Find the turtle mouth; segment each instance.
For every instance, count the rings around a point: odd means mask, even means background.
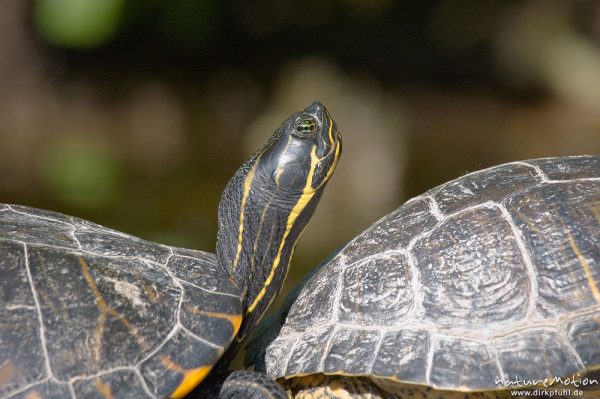
[[[336,130],[330,136],[329,143],[327,143],[324,138],[323,141],[324,145],[329,144],[329,149],[327,151],[321,158],[320,156],[320,162],[332,156],[334,157],[333,164],[332,166],[334,170],[338,159],[341,154],[342,146],[342,137],[340,133]]]
[[[337,163],[337,160],[341,154],[342,146],[342,137],[341,133],[336,130],[334,133],[334,142],[330,150],[325,156],[329,156],[333,153],[336,159],[334,162]],[[335,169],[335,164],[334,167]]]
[[[342,137],[340,133],[336,132],[334,144],[331,149],[330,154],[333,153],[335,158],[333,168],[335,168],[341,154],[342,148]]]

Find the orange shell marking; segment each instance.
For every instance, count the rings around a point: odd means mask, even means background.
[[[169,396],[173,399],[179,399],[183,398],[197,386],[198,386],[203,379],[207,376],[210,371],[212,367],[210,366],[206,366],[202,367],[183,371],[183,379],[177,389]]]

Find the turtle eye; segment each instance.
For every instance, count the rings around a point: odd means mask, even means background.
[[[315,118],[309,117],[304,117],[297,122],[293,132],[292,133],[296,136],[302,138],[311,137],[316,133],[317,129],[317,122]]]

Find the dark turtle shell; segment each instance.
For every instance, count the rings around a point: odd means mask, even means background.
[[[241,319],[240,293],[219,268],[213,254],[159,245],[82,220],[56,213],[12,205],[0,205],[0,398],[124,398],[158,398],[182,395],[204,378],[229,345],[238,330]]]
[[[380,386],[397,393],[407,383],[454,391],[480,391],[501,389],[516,378],[527,381],[584,374],[600,368],[600,156],[582,156],[533,160],[507,164],[470,174],[442,185],[410,201],[377,222],[353,240],[308,281],[293,304],[279,334],[266,350],[265,364],[268,375],[277,378],[323,374],[372,377]]]

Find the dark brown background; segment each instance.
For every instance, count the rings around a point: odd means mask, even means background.
[[[72,0],[3,0],[0,15],[0,200],[70,213],[116,229],[165,243],[213,251],[216,231],[216,211],[220,192],[236,168],[263,143],[284,117],[318,98],[328,106],[344,136],[344,155],[313,221],[303,236],[292,265],[291,284],[327,254],[410,197],[467,172],[516,159],[600,152],[600,1],[512,1],[270,0],[248,1]]]

